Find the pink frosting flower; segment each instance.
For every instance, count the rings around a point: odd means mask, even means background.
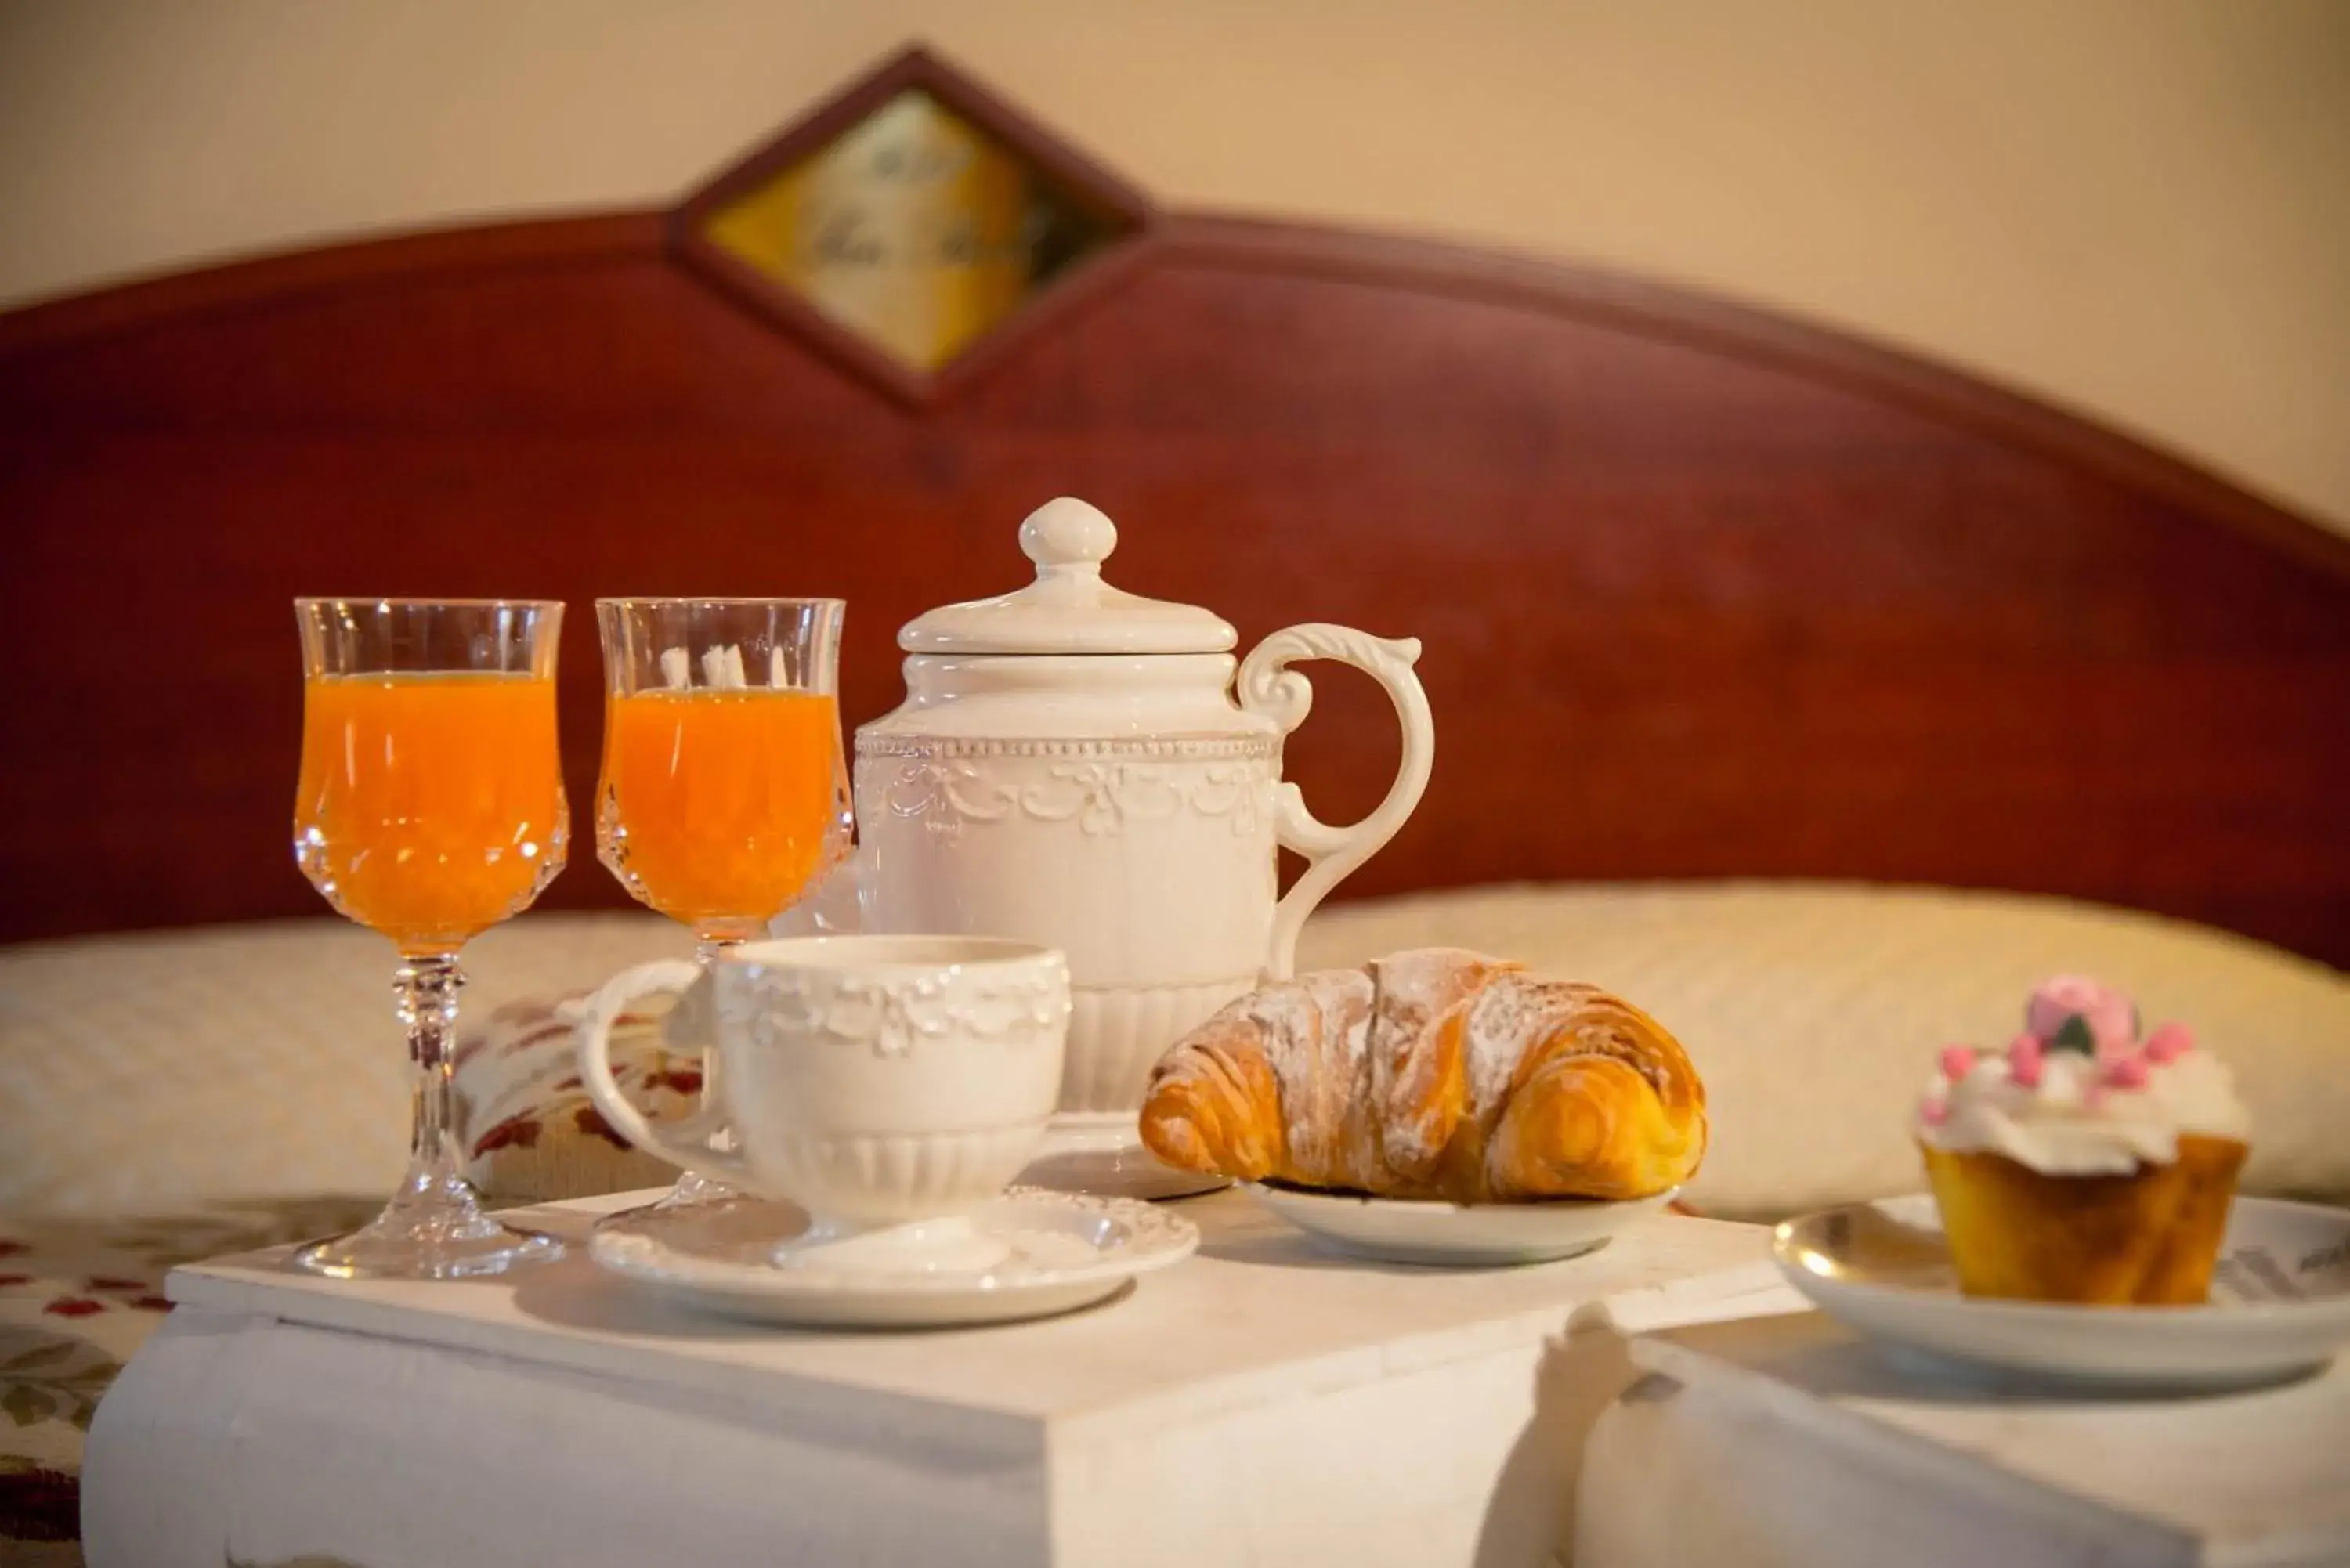
[[[2054,1043],[2069,1021],[2077,1017],[2085,1024],[2095,1054],[2101,1059],[2126,1053],[2137,1042],[2137,1012],[2130,999],[2122,992],[2084,977],[2064,976],[2048,980],[2033,991],[2027,1007],[2026,1024],[2029,1033],[2044,1044]]]
[[[2140,1054],[2114,1058],[2104,1064],[2103,1084],[2116,1089],[2134,1090],[2144,1089],[2149,1081],[2150,1070],[2147,1058]]]
[[[2035,1034],[2026,1033],[2016,1037],[2008,1049],[2008,1063],[2010,1076],[2014,1083],[2025,1088],[2036,1088],[2041,1084],[2044,1064],[2044,1050],[2042,1041]]]
[[[2162,1024],[2145,1042],[2144,1055],[2155,1064],[2165,1064],[2190,1053],[2195,1048],[2192,1033],[2186,1025],[2175,1022]]]
[[[1922,1122],[1929,1127],[1939,1127],[1946,1122],[1950,1113],[1950,1106],[1948,1099],[1939,1096],[1924,1099],[1919,1108],[1919,1116]]]
[[[1953,1083],[1964,1078],[1970,1070],[1976,1059],[1976,1053],[1971,1047],[1961,1044],[1953,1044],[1943,1047],[1939,1055],[1939,1064],[1942,1075]]]

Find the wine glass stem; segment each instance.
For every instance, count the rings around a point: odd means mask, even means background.
[[[700,968],[707,975],[721,953],[740,944],[744,939],[734,936],[715,936],[697,931],[695,959]],[[714,1045],[705,1046],[702,1053],[702,1105],[706,1108],[716,1105],[720,1067],[719,1054]],[[732,1147],[732,1129],[722,1129],[716,1136],[717,1142],[723,1147]]]
[[[458,993],[464,981],[455,953],[406,956],[396,973],[395,991],[399,1017],[407,1030],[411,1072],[412,1133],[411,1161],[406,1182],[412,1191],[442,1190],[463,1181],[461,1152],[454,1117],[452,1075]]]
[[[297,1266],[340,1278],[457,1278],[499,1273],[515,1266],[560,1257],[563,1247],[550,1236],[512,1230],[482,1212],[477,1195],[463,1175],[461,1143],[453,1113],[452,1076],[457,992],[463,981],[454,953],[404,956],[395,976],[398,1013],[408,1033],[411,1068],[412,1130],[411,1162],[406,1176],[380,1214],[356,1233],[312,1244],[295,1255]]]

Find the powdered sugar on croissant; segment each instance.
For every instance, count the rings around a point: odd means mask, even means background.
[[[1377,1169],[1378,1150],[1365,1128],[1348,1118],[1347,1107],[1369,1092],[1372,1072],[1368,1044],[1373,990],[1366,972],[1321,971],[1273,985],[1236,1001],[1198,1026],[1154,1071],[1151,1096],[1168,1109],[1159,1157],[1189,1169],[1218,1169],[1227,1163],[1271,1172],[1295,1155],[1326,1170],[1367,1176]]]
[[[1676,1040],[1646,1014],[1598,987],[1526,977],[1514,963],[1458,950],[1425,950],[1396,954],[1357,971],[1318,971],[1265,988],[1225,1008],[1176,1044],[1157,1067],[1140,1120],[1146,1144],[1170,1164],[1239,1178],[1469,1202],[1555,1197],[1627,1198],[1650,1195],[1685,1181],[1701,1159],[1707,1137],[1702,1086]]]
[[[1374,1105],[1385,1165],[1398,1179],[1423,1184],[1433,1182],[1440,1163],[1466,1114],[1474,1112],[1465,1029],[1445,1026],[1459,1018],[1465,1005],[1498,977],[1515,971],[1516,965],[1459,950],[1434,949],[1403,952],[1368,965],[1374,993]]]

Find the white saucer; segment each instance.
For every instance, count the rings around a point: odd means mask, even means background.
[[[1381,1199],[1250,1182],[1246,1189],[1273,1212],[1339,1251],[1374,1260],[1451,1267],[1519,1264],[1568,1258],[1597,1249],[1631,1223],[1664,1209],[1674,1191],[1642,1199],[1614,1202],[1565,1199],[1465,1206],[1439,1201]]]
[[[728,1316],[780,1324],[837,1327],[912,1327],[1013,1321],[1066,1312],[1109,1297],[1139,1274],[1179,1262],[1196,1250],[1200,1235],[1191,1220],[1139,1202],[1014,1188],[983,1207],[972,1218],[980,1233],[1010,1246],[1010,1258],[985,1270],[850,1271],[802,1262],[785,1269],[769,1261],[776,1247],[806,1231],[808,1217],[794,1206],[746,1198],[681,1209],[649,1209],[600,1224],[589,1240],[588,1253],[597,1264],[695,1307]]]
[[[2350,1341],[2350,1210],[2241,1197],[2234,1202],[2210,1303],[2197,1306],[2115,1307],[1968,1298],[1959,1293],[1934,1199],[1920,1194],[1825,1210],[1780,1224],[1774,1234],[1773,1258],[1793,1285],[1845,1324],[1892,1345],[2002,1370],[2112,1387],[2217,1387],[2277,1380],[2323,1366]]]
[[[1201,1195],[1232,1185],[1228,1178],[1180,1169],[1159,1160],[1141,1142],[1136,1113],[1061,1113],[1055,1116],[1036,1158],[1016,1178],[1020,1184],[1060,1191],[1153,1200]]]

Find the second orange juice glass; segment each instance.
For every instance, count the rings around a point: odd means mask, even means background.
[[[714,941],[756,936],[824,870],[837,834],[839,725],[836,699],[827,692],[762,687],[642,691],[608,695],[600,805],[608,807],[606,861],[639,899]]]
[[[852,819],[836,693],[842,605],[837,599],[598,599],[607,691],[603,756],[595,812],[599,857],[637,899],[693,929],[704,962],[727,945],[763,935],[771,920],[813,889],[847,851]],[[689,1175],[666,1202],[699,1201],[720,1195],[704,1179]],[[704,1060],[704,1106],[711,1107],[713,1063]]]

